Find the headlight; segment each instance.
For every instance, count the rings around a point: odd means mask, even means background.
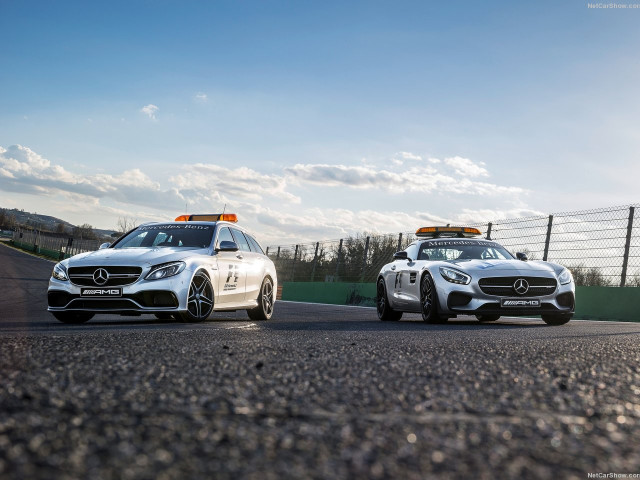
[[[62,264],[58,263],[53,267],[52,277],[58,280],[63,281],[67,281],[68,279],[67,270]]]
[[[152,267],[151,271],[146,275],[145,280],[156,280],[174,276],[182,272],[186,266],[184,262],[174,262],[170,263],[159,265]]]
[[[571,282],[572,282],[573,278],[571,273],[568,269],[564,268],[561,272],[558,277],[558,279],[561,285],[567,284]]]
[[[469,284],[471,280],[470,276],[461,272],[457,270],[445,267],[440,267],[440,272],[443,278],[449,282],[459,284]]]

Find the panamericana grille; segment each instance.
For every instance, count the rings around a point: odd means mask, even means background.
[[[557,280],[553,278],[545,277],[515,276],[507,277],[493,277],[483,278],[478,281],[479,287],[485,294],[497,296],[524,297],[538,297],[552,294],[557,289]],[[519,279],[523,279],[528,283],[529,287],[527,293],[521,294],[516,292],[514,285]]]
[[[142,267],[124,266],[89,266],[85,267],[70,267],[68,271],[70,281],[74,284],[80,286],[121,286],[131,284],[138,280],[142,272]],[[94,276],[99,269],[106,271],[108,277],[105,283],[95,283]]]

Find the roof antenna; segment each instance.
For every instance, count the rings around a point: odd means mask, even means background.
[[[223,216],[226,210],[226,202],[224,205],[223,212]]]

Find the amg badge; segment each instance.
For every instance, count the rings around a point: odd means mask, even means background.
[[[541,307],[540,299],[501,299],[501,307]]]
[[[122,297],[122,289],[118,288],[81,288],[81,297]]]

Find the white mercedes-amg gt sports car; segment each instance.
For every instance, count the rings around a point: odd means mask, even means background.
[[[48,310],[59,320],[66,323],[84,323],[98,313],[129,315],[152,314],[161,319],[173,317],[186,322],[198,322],[207,319],[213,311],[230,311],[246,309],[250,318],[256,320],[268,320],[273,315],[277,278],[274,264],[266,255],[254,237],[236,224],[238,217],[234,214],[181,215],[173,222],[143,224],[122,236],[112,244],[103,244],[97,251],[76,255],[55,265],[48,287]]]
[[[563,266],[549,262],[529,261],[526,255],[518,252],[515,257],[503,247],[493,240],[473,238],[482,234],[476,228],[458,227],[422,227],[416,233],[418,238],[404,250],[394,254],[393,261],[382,268],[377,281],[376,296],[378,317],[382,320],[399,320],[404,312],[421,313],[424,320],[430,323],[441,323],[459,315],[475,315],[479,321],[494,321],[503,316],[540,316],[549,325],[561,325],[567,323],[573,315],[575,306],[575,287],[571,272]]]

